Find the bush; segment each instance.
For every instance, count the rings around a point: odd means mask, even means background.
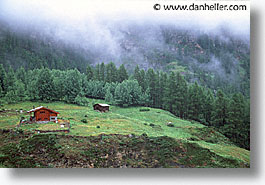
[[[82,119],[81,122],[86,123],[88,123],[86,119]]]
[[[138,110],[141,112],[146,111],[150,111],[150,109],[148,108],[143,108]]]
[[[100,128],[100,126],[95,127],[98,128]]]
[[[154,127],[155,125],[151,123],[149,126]]]
[[[85,97],[82,97],[78,95],[75,99],[74,102],[78,105],[84,106],[88,106],[89,104],[89,99]]]

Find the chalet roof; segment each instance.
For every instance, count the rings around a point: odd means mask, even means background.
[[[97,103],[98,104],[94,104],[94,106],[97,105],[99,105],[103,107],[107,107],[111,106],[107,104],[103,104]]]
[[[45,109],[50,111],[51,112],[59,114],[60,113],[55,111],[42,106],[38,107],[37,107],[26,112],[29,113],[34,112],[41,109]]]

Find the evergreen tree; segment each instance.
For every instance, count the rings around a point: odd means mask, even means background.
[[[155,107],[157,103],[157,92],[156,90],[157,80],[154,70],[150,68],[150,70],[149,68],[146,74],[146,79],[145,79],[147,83],[147,87],[149,88],[150,92],[150,96],[151,102],[150,106],[154,106]]]
[[[142,69],[143,70],[140,70],[138,64],[135,68],[133,76],[135,80],[136,79],[138,83],[141,87],[143,92],[145,92],[147,88],[146,81],[145,76],[146,78],[145,73],[146,72]]]
[[[92,67],[89,65],[88,65],[86,70],[87,80],[89,81],[94,79],[94,73]]]
[[[105,81],[105,64],[103,63],[101,63],[99,72],[100,76],[100,80],[99,78],[100,81]]]
[[[7,93],[11,88],[12,90],[15,84],[16,79],[15,74],[13,68],[12,69],[10,65],[9,68],[9,69],[6,76],[4,83],[4,89]]]
[[[3,95],[4,95],[6,90],[5,87],[6,77],[6,73],[4,69],[3,64],[0,64],[0,83],[1,89],[0,87],[2,94],[1,92],[0,96],[1,98],[1,93],[3,97]]]
[[[124,66],[124,64],[123,64],[119,67],[118,72],[118,82],[121,82],[119,83],[123,82],[123,81],[128,79],[128,74]]]
[[[118,78],[117,73],[117,69],[114,63],[113,62],[109,62],[111,63],[107,64],[106,71],[106,82],[110,83],[111,82],[116,82],[117,80],[117,76]]]
[[[53,78],[54,76],[54,88],[55,86],[54,91],[54,99],[57,100],[61,100],[63,99],[65,95],[65,91],[66,87],[65,88],[66,80],[66,76],[67,76],[65,71],[57,70],[52,70],[52,73],[51,71]]]
[[[176,80],[177,84],[176,85],[176,95],[175,93],[176,101],[174,102],[176,105],[176,115],[182,118],[185,118],[187,113],[187,98],[188,88],[187,83],[183,77],[180,73],[177,73]]]
[[[28,71],[26,79],[27,79],[26,93],[30,100],[37,100],[39,99],[38,94],[39,94],[37,86],[37,82],[40,71],[39,69],[36,69]]]
[[[80,92],[81,92],[81,88],[80,73],[77,69],[73,69],[75,70],[68,70],[65,82],[65,98],[66,102],[73,103],[75,102],[75,99]]]
[[[213,115],[214,109],[214,97],[212,92],[209,88],[207,91],[204,107],[204,118],[207,123],[207,124],[211,126],[212,124]]]
[[[26,84],[26,80],[25,82],[26,78],[25,75],[26,77],[26,72],[24,68],[24,67],[21,66],[16,72],[16,78],[25,84]]]
[[[41,70],[37,80],[36,87],[34,87],[38,89],[38,95],[40,99],[40,100],[48,102],[53,100],[54,98],[55,92],[54,94],[55,85],[54,87],[53,75],[52,77],[50,70],[48,68],[45,68],[41,69]]]
[[[165,88],[167,83],[168,77],[167,79],[167,74],[165,73],[161,73],[160,82],[160,87],[159,91],[160,97],[160,107],[158,108],[163,108],[165,92]]]
[[[18,97],[16,97],[18,101],[22,101],[25,100],[26,96],[25,90],[25,86],[23,82],[21,80],[17,80],[15,83],[15,88],[16,86],[15,92],[17,96]]]
[[[220,127],[220,126],[224,126],[227,122],[228,116],[228,100],[224,93],[223,94],[222,90],[218,90],[217,93],[215,103],[215,109],[214,122],[215,126]]]
[[[175,97],[176,93],[176,78],[174,72],[171,72],[168,79],[166,83],[164,94],[163,103],[163,108],[168,111],[173,112],[173,109],[175,109],[174,103],[175,101],[176,95]]]
[[[114,100],[116,104],[122,106],[139,105],[141,102],[142,92],[141,88],[136,80],[126,80],[121,83],[118,84],[115,90],[114,96]]]
[[[96,80],[100,81],[101,80],[100,73],[100,64],[97,64],[95,68],[94,75],[94,80]]]
[[[203,118],[203,91],[201,85],[200,87],[196,81],[193,85],[192,84],[188,90],[188,101],[189,99],[188,106],[188,116],[189,118],[194,120],[199,121],[201,122]]]
[[[235,93],[233,96],[231,102],[230,100],[230,104],[229,109],[230,109],[229,113],[228,117],[229,115],[228,121],[229,119],[229,124],[233,124],[235,127],[239,127],[243,124],[244,120],[245,110],[245,104],[243,95],[240,93]]]
[[[113,95],[111,92],[111,88],[109,88],[111,87],[107,88],[105,98],[106,101],[110,103],[113,103],[114,100]]]

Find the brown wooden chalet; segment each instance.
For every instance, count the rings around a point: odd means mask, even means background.
[[[106,104],[94,104],[93,106],[94,110],[97,110],[101,112],[105,112],[109,111],[109,109],[110,105]]]
[[[53,110],[46,108],[42,106],[39,107],[35,108],[29,111],[26,112],[28,113],[32,113],[33,111],[34,115],[35,116],[31,116],[30,119],[31,122],[45,123],[49,122],[53,122],[57,123],[57,115],[60,113]]]

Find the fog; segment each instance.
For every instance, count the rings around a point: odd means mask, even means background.
[[[197,12],[155,11],[152,6],[156,3],[171,3],[175,1],[117,1],[119,0],[107,1],[91,2],[79,0],[36,0],[32,1],[28,0],[2,0],[0,3],[0,19],[10,26],[14,31],[21,32],[28,32],[32,35],[37,37],[50,38],[55,41],[59,41],[77,48],[81,48],[85,51],[84,55],[94,54],[94,63],[112,61],[117,63],[118,65],[126,60],[140,64],[146,68],[149,64],[144,53],[153,49],[167,49],[162,36],[161,27],[172,27],[175,29],[189,30],[193,35],[204,33],[215,35],[219,35],[223,40],[227,39],[226,34],[243,40],[247,43],[249,42],[250,20],[249,11],[219,12],[211,12],[207,11],[201,12]]]

